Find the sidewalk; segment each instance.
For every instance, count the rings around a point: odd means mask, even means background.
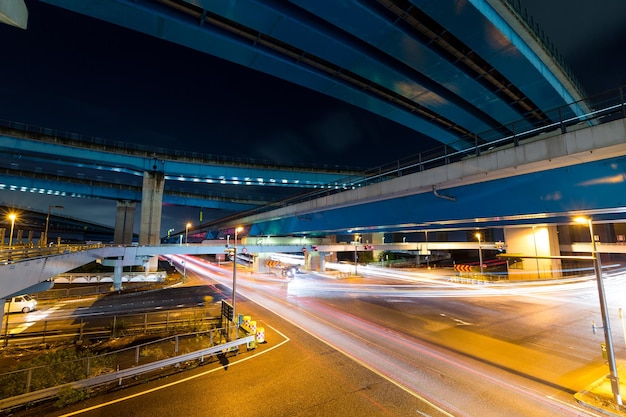
[[[626,405],[618,406],[615,401],[611,386],[611,382],[608,375],[598,380],[585,389],[575,394],[574,397],[580,404],[607,415],[614,416],[626,416]],[[626,379],[620,377],[619,383],[619,387],[623,404],[626,393]],[[623,375],[626,370],[623,366],[618,369],[618,375]]]

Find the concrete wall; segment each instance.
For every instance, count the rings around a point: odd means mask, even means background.
[[[515,268],[509,268],[509,277],[513,280],[545,279],[552,278],[557,278],[561,276],[561,261],[558,259],[541,259],[532,257],[541,257],[560,256],[559,242],[556,226],[539,225],[530,227],[517,227],[505,228],[504,232],[507,254],[518,254],[522,257],[527,256],[531,258],[523,258],[522,262],[517,264]]]

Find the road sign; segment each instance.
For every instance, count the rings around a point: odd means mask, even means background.
[[[234,317],[232,305],[223,300],[222,301],[221,310],[221,314],[222,316],[227,318],[227,320],[232,321]]]

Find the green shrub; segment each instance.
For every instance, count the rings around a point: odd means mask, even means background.
[[[57,401],[54,404],[56,408],[62,408],[66,406],[89,398],[90,394],[89,389],[75,389],[71,387],[64,387],[59,390]]]

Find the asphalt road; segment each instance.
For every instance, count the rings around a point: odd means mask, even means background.
[[[257,325],[266,327],[266,343],[260,344],[255,350],[210,363],[191,371],[134,387],[103,395],[57,411],[50,406],[37,408],[36,414],[40,416],[164,416],[254,416],[263,415],[286,416],[309,416],[420,415],[420,411],[429,416],[445,415],[435,413],[412,395],[279,317],[249,302],[242,299],[239,306],[257,320]],[[33,409],[16,415],[33,415]]]
[[[433,416],[566,416],[595,414],[574,402],[573,394],[608,373],[600,352],[601,335],[591,333],[591,321],[600,322],[595,281],[553,286],[530,286],[482,287],[458,285],[428,277],[370,275],[363,269],[365,277],[348,280],[333,280],[313,275],[303,275],[290,282],[270,280],[244,273],[238,274],[238,311],[252,316],[266,331],[266,342],[254,350],[200,367],[168,378],[100,396],[61,410],[39,409],[40,416],[84,415],[88,416],[253,415],[301,416],[402,415]],[[188,271],[193,280],[189,285],[216,283],[225,293],[231,279],[224,270]],[[617,309],[623,297],[625,286],[619,276],[606,280],[614,330],[620,327]],[[619,331],[614,331],[618,361],[626,354],[625,346]]]

